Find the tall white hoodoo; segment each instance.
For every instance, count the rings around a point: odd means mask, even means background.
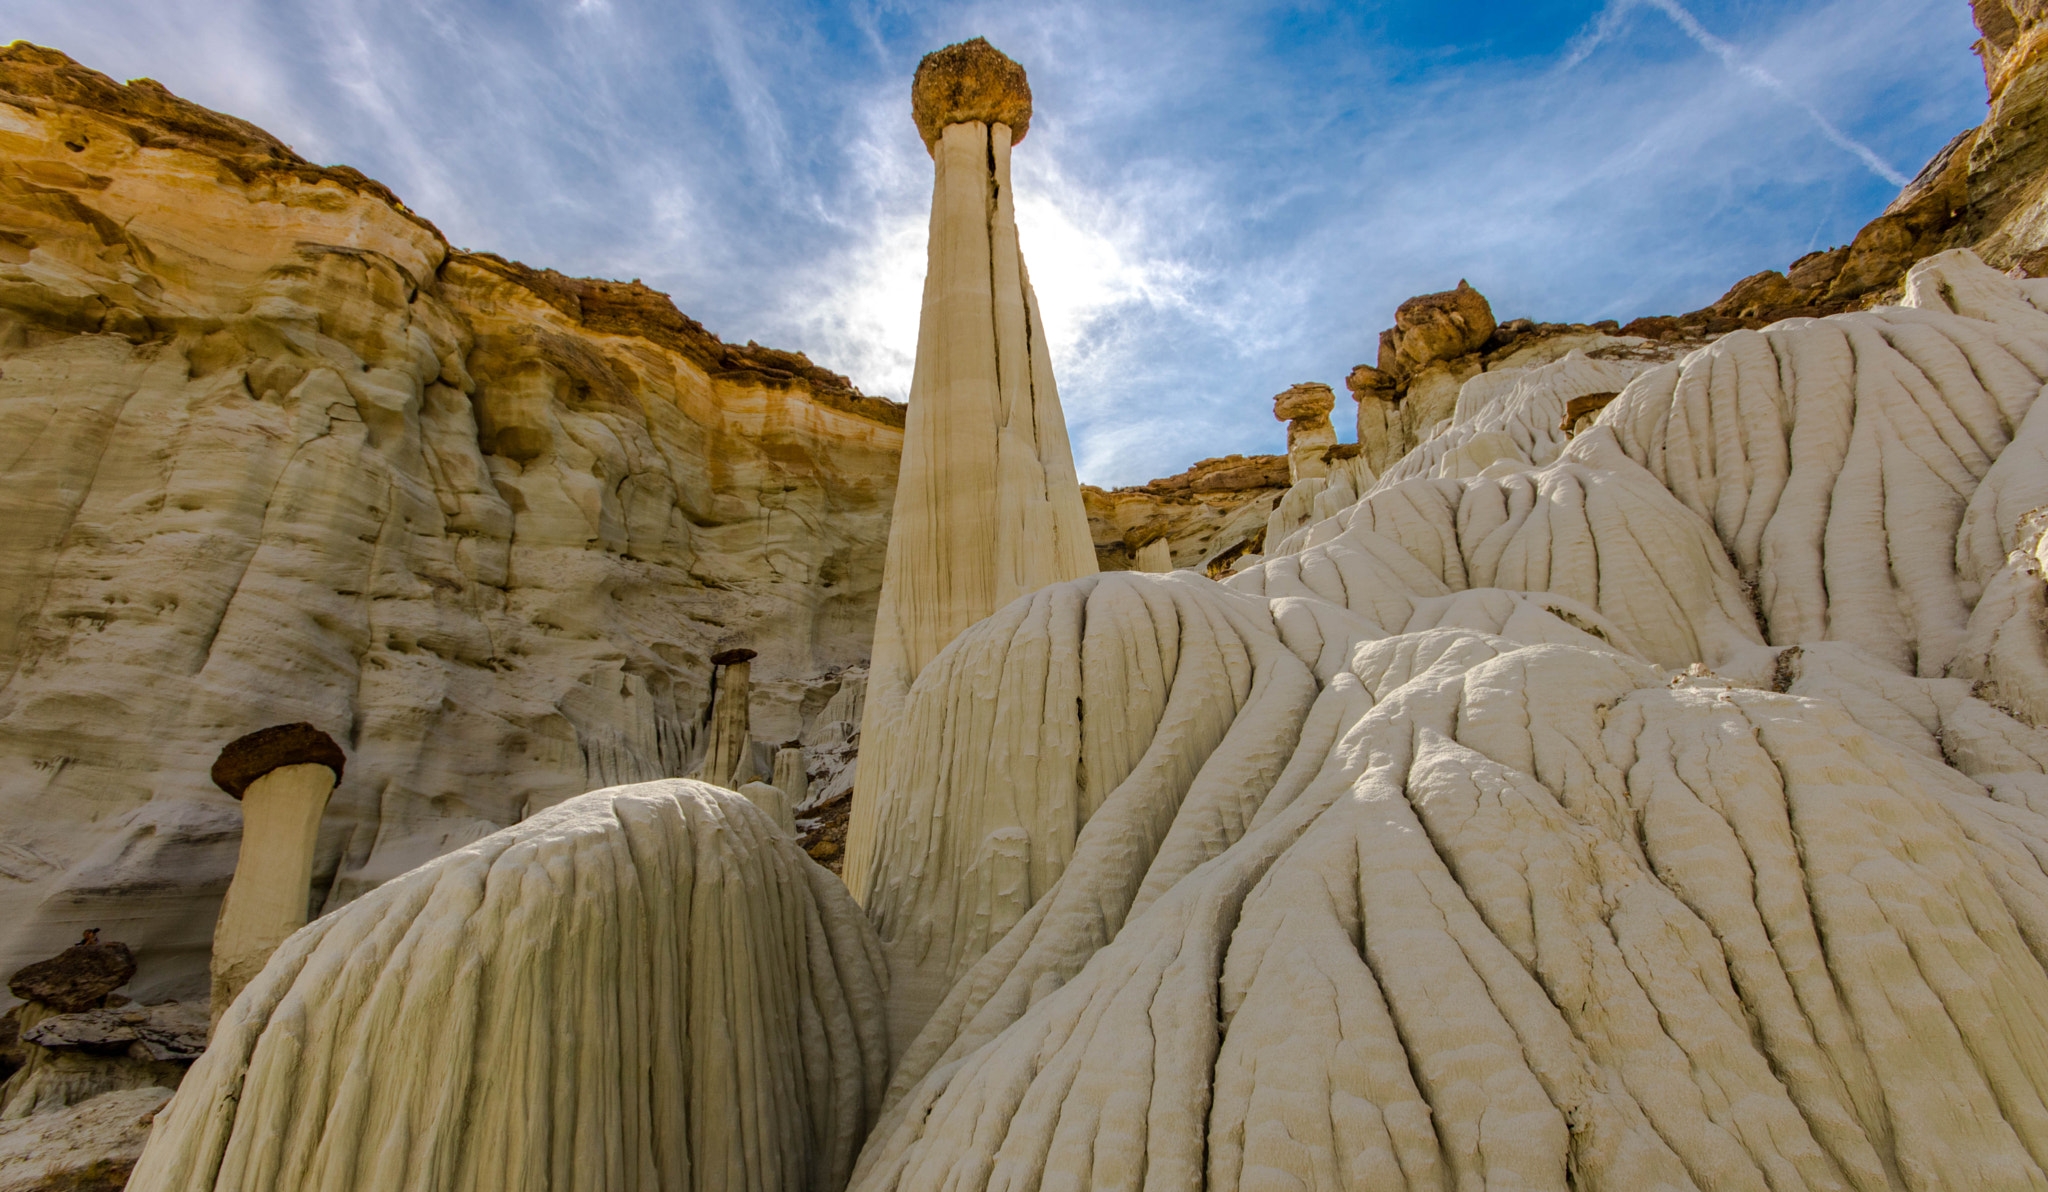
[[[857,897],[865,899],[874,885],[875,827],[888,800],[892,725],[918,673],[960,632],[1020,596],[1097,570],[1039,311],[1018,246],[1009,155],[1028,127],[1031,95],[1022,68],[979,38],[926,55],[913,84],[913,113],[936,164],[927,271],[906,433],[877,620],[857,798],[848,839],[845,878]]]

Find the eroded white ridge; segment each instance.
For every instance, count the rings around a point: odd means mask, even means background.
[[[879,1103],[887,1066],[883,965],[871,931],[843,887],[744,797],[696,782],[670,779],[585,794],[414,870],[292,935],[224,1016],[211,1045],[161,1116],[129,1186],[139,1192],[280,1192],[285,1189],[650,1192],[701,1189],[794,1190],[841,1187]]]
[[[1482,467],[1451,458],[1476,438],[1453,423],[1444,450],[1383,476],[1348,510],[1306,528],[1292,550],[1218,586],[1185,574],[1096,576],[1033,593],[968,631],[925,668],[900,717],[912,764],[898,775],[869,905],[888,948],[950,978],[950,989],[892,1076],[889,1106],[860,1158],[854,1188],[1289,1187],[1710,1189],[2048,1187],[2048,741],[2040,728],[2040,523],[2048,482],[2030,412],[2048,374],[2048,318],[2019,284],[1956,252],[1921,263],[1904,306],[1741,333],[1640,377],[1567,442],[1559,394],[1536,385],[1459,406],[1492,435]]]

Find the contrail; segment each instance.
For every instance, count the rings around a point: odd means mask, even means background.
[[[1626,13],[1639,6],[1653,7],[1673,21],[1697,45],[1718,57],[1727,68],[1802,110],[1829,141],[1856,156],[1874,173],[1896,187],[1904,188],[1911,181],[1864,144],[1845,133],[1811,103],[1796,93],[1782,80],[1764,68],[1742,58],[1736,46],[1709,32],[1678,0],[1612,0],[1592,25],[1573,40],[1566,53],[1563,69],[1569,69],[1584,61],[1599,45],[1614,35]]]

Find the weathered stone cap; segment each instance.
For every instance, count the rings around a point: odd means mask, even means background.
[[[1009,126],[1013,145],[1025,137],[1032,112],[1031,93],[1023,67],[978,37],[927,54],[921,61],[912,84],[913,117],[929,152],[933,150],[945,127],[952,124],[976,121]]]
[[[323,764],[332,771],[338,784],[344,771],[345,755],[330,736],[308,723],[300,722],[269,727],[241,737],[225,747],[211,769],[212,780],[224,791],[240,800],[249,785],[275,769],[294,764]]]
[[[1274,415],[1278,421],[1287,421],[1325,416],[1331,412],[1335,403],[1334,393],[1329,385],[1318,382],[1303,382],[1294,385],[1274,398]]]
[[[757,652],[751,649],[741,648],[735,648],[718,652],[711,657],[711,662],[717,666],[727,666],[750,660],[757,656]]]
[[[41,1003],[63,1013],[73,1013],[101,1006],[108,994],[132,978],[137,968],[132,952],[124,943],[78,943],[50,959],[31,964],[15,972],[8,982],[9,992],[23,1000]]]

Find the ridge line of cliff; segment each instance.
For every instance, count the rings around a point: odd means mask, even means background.
[[[180,149],[213,158],[245,184],[269,173],[312,184],[329,183],[381,202],[434,237],[444,250],[440,270],[457,261],[486,270],[525,289],[594,332],[638,337],[682,353],[715,377],[752,381],[777,389],[804,389],[818,404],[889,426],[904,426],[904,406],[886,398],[862,394],[849,378],[814,364],[803,352],[726,342],[677,308],[670,296],[641,283],[571,277],[552,269],[538,269],[491,253],[457,249],[434,223],[407,206],[391,188],[350,166],[313,164],[257,125],[183,99],[153,79],[141,78],[122,84],[54,49],[19,40],[0,48],[0,102],[34,114],[43,104],[82,111],[120,125],[139,147]]]

